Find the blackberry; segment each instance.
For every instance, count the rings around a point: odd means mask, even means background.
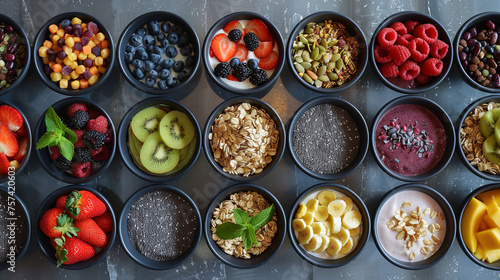
[[[71,119],[71,124],[73,128],[78,129],[85,127],[90,118],[87,112],[78,110],[80,111],[76,111]]]
[[[244,40],[246,48],[250,51],[253,51],[258,48],[259,44],[259,41],[258,36],[251,32],[244,35]]]
[[[68,160],[63,156],[61,156],[55,160],[54,163],[55,165],[58,169],[63,171],[68,170],[71,168],[72,162]]]
[[[257,68],[259,69],[252,70],[252,74],[249,80],[254,85],[259,86],[263,84],[268,81],[268,77],[266,71],[263,70],[263,69]]]
[[[75,148],[74,152],[73,161],[80,163],[84,163],[92,161],[91,160],[91,155],[90,151],[88,147],[81,147],[79,148]]]
[[[246,63],[240,63],[233,68],[232,75],[237,78],[240,82],[245,80],[250,76],[252,71],[250,69],[247,65]]]
[[[106,137],[105,134],[99,132],[94,130],[89,130],[83,134],[82,139],[87,147],[91,148],[94,150],[96,150],[103,146]]]
[[[232,29],[228,34],[229,41],[230,40],[234,42],[236,42],[241,39],[242,34],[241,30],[237,29]]]
[[[222,78],[226,78],[231,72],[231,66],[226,62],[221,62],[215,67],[214,71],[215,75]]]

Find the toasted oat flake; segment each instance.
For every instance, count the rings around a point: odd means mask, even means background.
[[[411,206],[411,202],[407,201],[405,201],[404,203],[403,201],[402,207],[405,208],[410,207]]]
[[[437,212],[433,210],[430,215],[430,216],[433,220],[437,215]]]
[[[427,255],[429,252],[429,248],[425,246],[423,247],[421,247],[420,251],[423,255]]]
[[[431,209],[430,208],[426,208],[423,213],[425,215],[429,215],[431,213]]]
[[[396,239],[399,239],[397,240],[402,239],[405,237],[405,231],[400,231],[396,237]]]
[[[432,240],[428,239],[424,239],[423,242],[424,245],[429,246],[433,244]]]
[[[412,252],[411,254],[410,252],[409,259],[411,262],[414,258],[415,260],[415,252]]]

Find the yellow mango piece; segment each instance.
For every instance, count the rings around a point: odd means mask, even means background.
[[[481,245],[478,244],[477,247],[477,249],[475,253],[474,252],[475,257],[479,259],[479,260],[483,260],[486,259],[485,251],[484,250],[481,246]]]
[[[500,258],[500,249],[497,249],[493,250],[485,251],[486,259],[486,260],[488,263],[492,263],[498,261]]]
[[[488,214],[491,219],[496,225],[498,227],[500,227],[500,208],[496,201],[491,197],[486,197],[484,201],[485,206],[486,204],[487,212]]]
[[[476,233],[476,237],[478,241],[478,242],[484,250],[486,252],[493,250],[500,249],[500,228],[491,228],[493,229],[489,229]]]
[[[475,198],[472,198],[467,205],[463,213],[461,224],[461,231],[464,243],[471,252],[475,254],[477,246],[477,241],[476,234],[478,231],[481,222],[483,218],[487,211],[486,206],[480,201]]]
[[[488,229],[491,227],[487,227],[489,226],[484,222],[484,217],[483,218],[483,219],[480,224],[478,231],[483,231]],[[489,216],[487,214],[483,216]]]
[[[475,197],[484,202],[485,198],[493,196],[497,203],[498,204],[500,205],[500,189],[494,189],[496,190],[492,190],[481,193],[477,195]]]
[[[486,215],[483,216],[483,222],[486,224],[488,228],[493,228],[497,227],[495,223],[490,217],[490,216],[486,214]]]

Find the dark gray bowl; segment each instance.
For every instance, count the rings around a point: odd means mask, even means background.
[[[26,76],[28,72],[31,61],[31,57],[32,51],[29,39],[26,33],[23,29],[18,23],[8,16],[0,13],[0,24],[4,23],[6,25],[12,25],[16,33],[21,37],[21,41],[25,46],[25,56],[23,64],[24,66],[21,72],[18,76],[16,80],[12,85],[5,89],[0,91],[0,95],[6,94],[16,88],[22,81]]]
[[[453,124],[450,118],[443,108],[433,101],[424,97],[414,96],[404,96],[392,100],[381,108],[373,122],[370,136],[371,142],[371,146],[374,157],[379,166],[388,174],[397,179],[409,182],[417,182],[426,180],[436,175],[444,169],[448,164],[450,162],[454,152],[456,139]],[[426,108],[434,114],[441,123],[446,133],[446,149],[440,161],[431,169],[423,174],[411,176],[398,173],[388,168],[379,157],[376,146],[377,137],[379,136],[376,131],[379,123],[383,117],[390,109],[402,104],[412,104],[419,105]]]
[[[241,183],[226,188],[216,195],[207,208],[204,223],[204,237],[210,249],[215,256],[225,264],[240,269],[254,268],[264,264],[269,261],[280,248],[284,240],[287,227],[287,222],[285,213],[279,201],[271,192],[264,188],[253,184]],[[277,218],[277,231],[269,247],[264,252],[259,255],[254,255],[249,259],[242,259],[226,254],[212,238],[211,227],[211,221],[214,211],[222,201],[229,199],[230,195],[242,191],[254,191],[262,195],[270,204],[274,204],[276,209],[275,211]]]
[[[418,184],[405,184],[397,187],[386,193],[380,202],[374,217],[373,220],[373,237],[376,245],[380,253],[392,264],[401,268],[411,270],[415,270],[428,268],[438,263],[446,254],[452,246],[456,232],[456,222],[454,212],[451,206],[445,198],[445,197],[435,190],[427,186]],[[416,262],[404,261],[399,260],[393,257],[385,250],[378,237],[379,233],[377,227],[377,222],[380,211],[382,207],[389,198],[395,194],[402,191],[408,191],[410,190],[419,191],[428,195],[438,203],[442,209],[446,220],[446,234],[444,239],[441,244],[440,248],[430,257],[424,260]]]
[[[197,160],[201,150],[201,130],[195,117],[187,107],[176,101],[163,97],[153,97],[144,100],[138,103],[131,108],[129,110],[125,115],[120,123],[118,135],[118,147],[121,158],[129,170],[137,176],[145,180],[158,183],[172,180],[181,176],[191,168]],[[195,135],[197,143],[195,152],[188,164],[183,168],[175,173],[168,175],[163,175],[150,173],[141,168],[135,163],[133,158],[130,153],[128,146],[128,128],[132,119],[137,113],[146,108],[161,104],[166,105],[173,109],[178,110],[186,114],[191,121],[196,130]]]
[[[56,190],[47,196],[40,205],[35,219],[36,225],[35,235],[38,245],[45,256],[55,265],[57,264],[57,260],[55,257],[55,249],[53,248],[49,238],[40,230],[39,223],[44,213],[49,210],[55,207],[56,201],[60,196],[67,195],[74,190],[85,190],[91,192],[99,198],[105,205],[112,218],[113,224],[113,228],[111,232],[107,234],[108,236],[108,242],[104,248],[94,255],[91,259],[84,261],[68,265],[63,264],[59,267],[72,270],[78,270],[87,268],[100,262],[106,255],[113,245],[114,241],[115,241],[117,229],[115,213],[110,203],[101,193],[94,189],[83,185],[69,185],[64,187],[63,187]]]
[[[47,87],[61,94],[72,96],[81,95],[97,90],[106,80],[109,77],[113,67],[115,59],[115,46],[110,32],[98,19],[88,14],[80,12],[70,12],[66,13],[60,14],[52,18],[42,26],[35,39],[33,47],[33,57],[38,75]],[[110,54],[108,58],[108,68],[106,72],[101,75],[97,83],[85,89],[81,89],[75,90],[69,87],[65,89],[59,87],[59,84],[52,81],[49,76],[44,73],[43,68],[44,64],[41,57],[38,56],[38,50],[45,40],[49,39],[49,32],[48,27],[52,24],[58,25],[62,20],[75,18],[74,17],[80,18],[83,22],[87,23],[91,21],[97,24],[99,31],[104,34],[109,43]]]
[[[404,11],[392,15],[385,19],[377,28],[374,32],[370,42],[370,46],[369,50],[371,63],[375,72],[381,81],[388,87],[401,93],[411,94],[420,93],[434,88],[444,80],[451,68],[452,64],[453,45],[449,36],[446,30],[438,21],[431,17],[422,13],[413,11]],[[443,63],[443,70],[440,75],[433,78],[429,83],[413,88],[403,88],[392,83],[384,77],[382,75],[378,67],[377,63],[373,54],[377,38],[377,36],[382,29],[388,27],[395,22],[404,22],[408,20],[417,21],[421,23],[429,23],[434,25],[438,31],[439,34],[438,39],[448,44],[449,48],[447,53],[444,59],[442,59]]]
[[[161,95],[177,90],[190,82],[195,75],[200,63],[200,45],[198,37],[195,31],[190,24],[178,15],[170,12],[162,11],[154,11],[141,15],[130,22],[123,31],[118,42],[117,53],[119,66],[122,73],[130,84],[131,84],[136,88],[142,91],[150,94]],[[159,88],[152,88],[148,87],[140,81],[135,78],[125,60],[125,50],[130,38],[138,28],[143,26],[152,20],[156,20],[160,22],[167,20],[172,23],[181,25],[191,38],[193,50],[195,58],[195,64],[190,70],[190,75],[188,79],[175,87],[163,90]]]
[[[204,41],[203,48],[203,61],[209,77],[219,86],[225,90],[238,94],[247,95],[255,95],[255,94],[268,92],[273,86],[281,72],[283,67],[285,52],[283,39],[277,27],[267,18],[260,14],[246,11],[244,12],[238,12],[227,15],[215,23],[208,32]],[[210,62],[210,45],[217,32],[222,29],[225,25],[234,20],[250,20],[253,19],[259,19],[265,23],[274,39],[278,47],[279,54],[278,63],[274,70],[273,74],[269,78],[268,82],[260,86],[247,89],[241,89],[231,86],[224,82],[221,78],[216,76]]]
[[[367,153],[369,145],[368,128],[365,120],[357,108],[347,101],[336,97],[320,97],[311,100],[301,106],[295,113],[290,122],[288,133],[288,142],[287,142],[292,158],[297,166],[305,173],[315,178],[322,180],[336,180],[345,177],[354,171],[363,161]],[[356,156],[352,162],[345,168],[338,173],[330,174],[322,174],[314,171],[305,166],[299,159],[293,147],[293,140],[294,128],[299,118],[309,109],[319,104],[331,104],[339,107],[345,110],[353,118],[357,125],[360,136],[360,145]]]
[[[316,266],[326,268],[333,268],[342,266],[347,264],[354,260],[361,252],[368,241],[370,236],[371,226],[371,221],[369,212],[363,200],[354,192],[348,188],[338,184],[322,183],[311,187],[304,191],[295,201],[289,213],[287,230],[292,246],[301,257],[310,263]],[[303,200],[311,193],[326,189],[331,189],[342,193],[351,198],[353,202],[358,208],[362,216],[363,230],[362,228],[361,236],[355,248],[346,256],[342,258],[333,260],[334,259],[321,259],[308,253],[298,241],[294,234],[294,230],[292,227],[292,222],[299,207]]]
[[[286,59],[290,70],[298,82],[306,88],[313,91],[326,94],[333,93],[337,93],[347,89],[359,80],[366,68],[368,61],[368,44],[364,34],[360,27],[351,19],[339,13],[331,11],[322,11],[310,15],[301,20],[294,28],[291,32],[286,47]],[[351,79],[342,85],[326,89],[317,87],[307,83],[298,73],[293,64],[291,52],[294,41],[300,32],[311,22],[321,22],[329,19],[342,23],[347,29],[350,35],[355,37],[355,38],[359,43],[359,49],[357,70]]]
[[[203,133],[203,147],[206,157],[213,168],[223,176],[234,181],[247,182],[253,181],[261,178],[268,174],[278,164],[282,157],[285,149],[286,139],[285,128],[277,112],[269,105],[260,99],[252,97],[236,97],[225,101],[216,107],[209,117],[205,125]],[[277,150],[271,162],[264,168],[262,172],[245,177],[241,175],[225,172],[222,167],[214,158],[210,145],[209,135],[212,131],[212,126],[215,122],[215,119],[228,107],[245,102],[249,103],[255,107],[264,109],[269,115],[274,122],[279,133],[279,142]]]
[[[188,195],[178,188],[166,185],[149,185],[135,192],[125,203],[121,213],[118,226],[120,235],[121,244],[129,256],[137,263],[149,269],[160,270],[172,269],[180,265],[194,253],[200,241],[202,233],[202,219],[198,208],[195,203]],[[146,257],[136,250],[130,239],[128,234],[127,223],[129,212],[134,203],[141,197],[146,194],[157,190],[173,192],[186,200],[195,211],[197,218],[198,227],[196,231],[196,235],[189,249],[181,256],[175,259],[167,261],[156,261]]]

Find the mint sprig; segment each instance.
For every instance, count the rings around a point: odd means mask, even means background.
[[[248,213],[240,209],[235,209],[233,213],[236,223],[226,222],[218,226],[215,233],[220,239],[232,239],[237,238],[241,236],[246,250],[250,250],[253,245],[258,245],[258,241],[255,232],[270,221],[274,215],[275,211],[275,207],[273,203],[272,205],[268,207],[255,216],[249,217]]]
[[[36,149],[41,149],[47,147],[55,146],[59,147],[62,156],[71,161],[73,157],[74,153],[74,146],[73,144],[77,142],[77,138],[75,133],[70,129],[64,125],[64,124],[52,107],[49,107],[45,115],[45,122],[47,130],[45,134],[40,138],[36,145]]]

